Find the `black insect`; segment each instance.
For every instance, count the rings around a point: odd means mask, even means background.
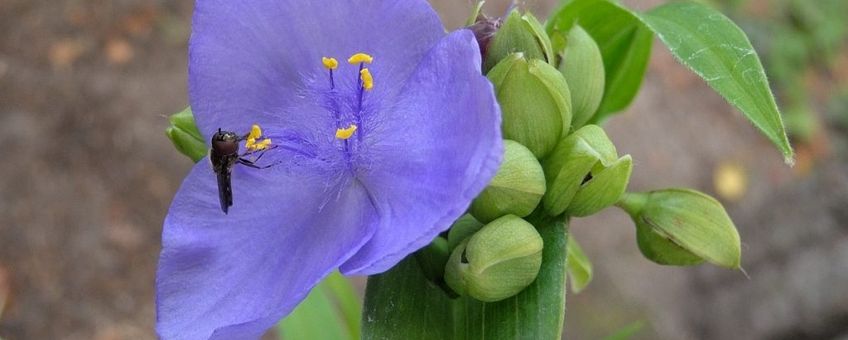
[[[211,147],[209,156],[212,167],[217,176],[219,198],[222,211],[227,215],[228,209],[233,203],[231,180],[231,175],[233,167],[237,164],[241,164],[256,169],[263,169],[268,168],[274,165],[259,166],[255,163],[263,156],[266,151],[274,148],[274,146],[267,147],[260,150],[250,150],[239,155],[239,143],[247,139],[249,134],[240,136],[233,132],[227,131],[223,131],[219,128],[217,132],[211,138]],[[251,155],[259,155],[252,160],[244,157]]]

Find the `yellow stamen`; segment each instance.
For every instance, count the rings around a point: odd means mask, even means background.
[[[355,124],[351,124],[348,128],[343,128],[345,129],[340,128],[336,130],[335,136],[337,139],[346,140],[350,138],[354,133],[357,129],[357,127]]]
[[[257,151],[262,150],[268,148],[271,144],[271,140],[266,138],[258,142],[255,142],[250,145],[246,147],[251,151]]]
[[[255,124],[253,124],[251,128],[251,130],[247,137],[248,140],[252,139],[256,139],[262,136],[262,131],[259,125]]]
[[[373,62],[373,57],[367,54],[363,53],[356,53],[347,60],[351,64],[355,64],[364,63],[369,64]]]
[[[360,78],[362,82],[364,90],[371,90],[373,87],[373,78],[368,68],[363,68],[360,72]]]
[[[334,58],[322,57],[322,62],[325,68],[332,70],[336,69],[338,66],[338,61]]]
[[[255,124],[251,126],[251,130],[245,139],[245,148],[249,151],[256,151],[265,149],[269,147],[271,143],[271,140],[267,138],[261,139],[262,135],[262,131],[259,125]]]

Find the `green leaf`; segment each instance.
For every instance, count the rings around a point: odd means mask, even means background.
[[[166,130],[166,134],[172,142],[177,150],[190,158],[195,162],[198,161],[207,155],[208,149],[197,127],[190,106],[184,110],[174,114],[169,117],[169,126]]]
[[[757,53],[742,30],[721,13],[705,5],[692,2],[672,2],[640,15],[645,24],[653,30],[679,61],[701,77],[730,103],[737,108],[774,143],[783,154],[787,163],[792,163],[793,152],[786,135],[782,120]]]
[[[441,289],[426,279],[414,256],[411,255],[387,272],[369,277],[366,291],[362,327],[362,338],[367,340],[402,339],[408,340],[425,339],[450,339],[453,332],[453,302]]]
[[[570,278],[571,288],[574,293],[578,293],[584,289],[592,280],[593,270],[591,262],[581,248],[573,236],[568,238],[568,243],[567,247],[568,253],[567,261],[569,278]]]
[[[296,309],[278,324],[277,328],[280,336],[284,339],[325,339],[358,340],[360,332],[360,323],[361,316],[359,299],[349,281],[336,271],[318,285]]]
[[[632,102],[641,86],[647,67],[653,41],[651,32],[631,11],[616,4],[605,0],[576,0],[568,3],[553,15],[547,25],[547,31],[555,43],[553,47],[555,51],[561,51],[571,28],[577,21],[595,41],[603,56],[605,75],[604,97],[597,112],[588,123],[596,124],[605,120],[610,114],[623,110]]]
[[[567,226],[564,221],[540,217],[535,213],[527,219],[536,226],[544,242],[543,263],[536,281],[516,296],[493,303],[485,303],[466,297],[459,298],[455,308],[456,322],[454,339],[460,340],[465,339],[548,339],[552,340],[561,338],[564,317],[565,293]]]

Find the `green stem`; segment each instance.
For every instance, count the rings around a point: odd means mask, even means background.
[[[635,219],[637,215],[641,212],[647,202],[649,193],[625,193],[615,205],[620,208],[626,212]]]

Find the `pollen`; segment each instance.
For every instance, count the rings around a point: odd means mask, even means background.
[[[271,140],[267,138],[262,138],[262,131],[259,125],[253,124],[250,132],[245,139],[245,148],[249,151],[257,151],[261,150],[266,149],[271,145]]]
[[[360,72],[360,80],[361,78],[363,88],[367,91],[371,90],[373,87],[373,78],[368,68],[363,68]]]
[[[357,125],[353,124],[346,128],[340,128],[336,130],[335,136],[337,139],[346,140],[350,138],[354,133],[357,129]]]
[[[257,151],[266,149],[270,146],[272,142],[271,139],[265,138],[258,142],[257,142],[253,140],[248,140],[246,147],[251,151]]]
[[[254,140],[261,137],[262,136],[262,132],[261,127],[257,124],[253,124],[250,132],[246,138],[246,139],[250,140],[252,139]]]
[[[358,64],[362,63],[369,64],[373,62],[373,57],[367,54],[363,53],[356,53],[349,58],[348,61],[351,64]]]
[[[334,58],[322,57],[322,62],[325,68],[329,70],[333,70],[337,68],[338,66],[338,61]]]

